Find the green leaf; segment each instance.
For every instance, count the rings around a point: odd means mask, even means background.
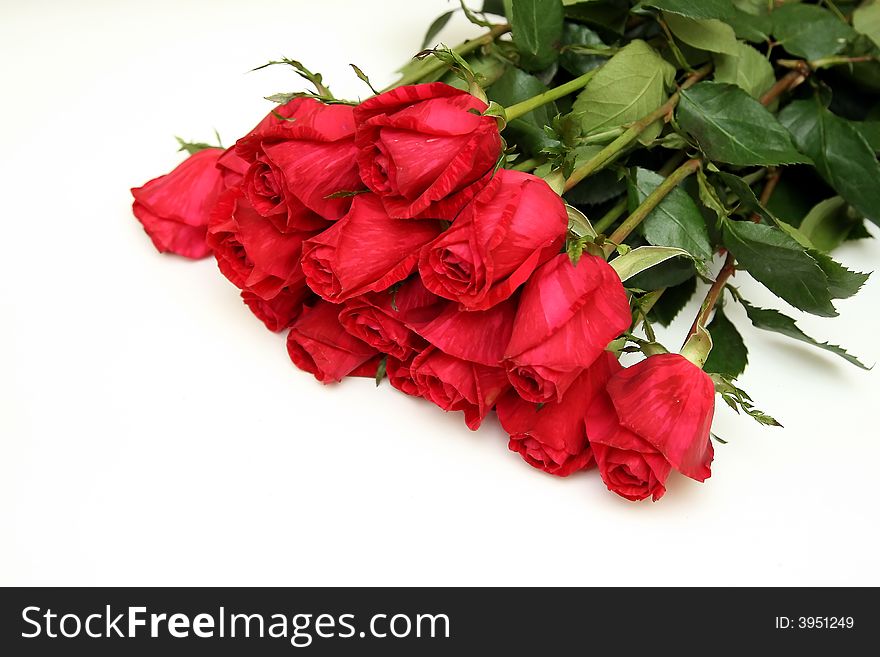
[[[722,307],[718,306],[713,317],[707,328],[712,340],[713,346],[708,358],[704,365],[704,371],[722,374],[734,379],[742,374],[748,364],[748,351],[740,334],[724,313]]]
[[[844,242],[851,231],[861,220],[861,216],[854,212],[850,205],[840,196],[835,196],[816,204],[803,219],[799,229],[807,236],[817,249],[825,252],[829,252]]]
[[[852,15],[852,22],[854,29],[858,32],[867,36],[873,41],[875,45],[880,46],[880,2],[872,1],[857,8]]]
[[[380,384],[383,378],[385,378],[386,374],[387,362],[387,356],[384,356],[379,362],[375,376],[375,381],[377,388]]]
[[[848,269],[834,260],[827,254],[813,249],[808,252],[819,264],[828,279],[829,291],[832,299],[848,298],[856,294],[867,280],[871,274],[856,272]]]
[[[466,5],[465,0],[460,0],[460,7],[468,21],[475,25],[488,28],[492,27],[493,23],[480,17]]]
[[[736,35],[731,27],[722,21],[715,19],[695,19],[682,16],[677,14],[664,12],[663,17],[672,33],[684,43],[698,49],[716,53],[724,53],[735,54],[737,50],[737,44]]]
[[[874,120],[865,120],[867,121],[850,122],[853,127],[857,130],[868,143],[875,152],[880,152],[880,121]]]
[[[599,29],[622,35],[624,31],[630,8],[628,0],[564,0],[566,16]]]
[[[733,84],[741,88],[754,98],[758,99],[772,87],[775,82],[775,75],[772,66],[766,57],[753,47],[741,42],[737,42],[734,51],[728,54],[720,53],[714,56],[715,67],[714,80],[717,82]]]
[[[736,165],[772,165],[805,162],[806,158],[795,150],[790,136],[771,113],[757,101],[735,85],[704,81],[687,90],[682,90],[677,116],[680,127],[694,137],[700,147],[710,159]]]
[[[819,103],[818,99],[793,102],[779,114],[780,121],[790,132],[798,148],[812,159],[818,172],[836,192],[873,222],[880,224],[880,166],[872,148],[852,123],[835,115]]]
[[[365,82],[370,89],[375,95],[379,93],[373,86],[368,76],[357,65],[353,64],[348,64],[354,71],[357,77],[364,82]]]
[[[692,276],[680,284],[666,288],[664,292],[654,305],[648,317],[652,320],[659,323],[664,326],[669,326],[678,314],[687,304],[692,297],[696,290],[696,284],[697,280],[695,276]]]
[[[504,0],[484,0],[481,11],[483,13],[489,13],[501,16],[506,16],[505,8],[505,4]]]
[[[667,288],[679,285],[696,276],[695,265],[691,257],[675,257],[632,277],[628,282],[628,286],[633,288],[651,291],[663,288]]]
[[[749,212],[756,213],[760,216],[769,224],[775,223],[773,216],[764,207],[760,202],[753,189],[749,186],[747,182],[738,176],[720,170],[717,175],[730,189],[733,194],[739,199],[743,208]]]
[[[586,215],[576,208],[568,204],[565,205],[568,218],[568,227],[569,231],[578,237],[586,237],[595,238],[597,234],[590,221]]]
[[[744,39],[753,43],[762,43],[768,41],[772,30],[772,18],[769,13],[754,13],[741,10],[739,7],[735,7],[732,15],[724,20],[734,29],[738,38]],[[766,3],[764,7],[766,12]]]
[[[838,315],[832,304],[827,276],[817,261],[807,253],[805,249],[791,237],[775,227],[740,221],[725,221],[723,228],[724,244],[743,268],[775,294],[797,308],[817,315],[829,317]]]
[[[766,309],[753,306],[742,298],[738,299],[743,305],[750,320],[755,327],[760,329],[778,333],[834,353],[840,356],[851,363],[863,369],[870,369],[840,346],[819,342],[803,333],[797,326],[795,320],[774,309]]]
[[[607,57],[591,54],[587,55],[581,54],[564,49],[559,58],[559,65],[574,76],[579,76],[597,67],[606,61]],[[583,25],[571,22],[565,22],[563,31],[562,40],[563,47],[575,45],[602,48],[606,46],[597,33]]]
[[[437,17],[431,24],[428,29],[422,42],[421,49],[423,50],[434,44],[432,43],[434,39],[445,26],[455,12],[455,10],[450,10]]]
[[[610,261],[610,265],[618,274],[621,281],[625,281],[639,273],[670,259],[680,256],[690,257],[688,253],[681,249],[672,247],[644,246],[635,249]]]
[[[704,218],[691,197],[682,188],[674,188],[643,221],[642,227],[646,240],[652,245],[662,247],[676,247],[682,249],[698,260],[704,261],[711,258],[713,252]],[[630,182],[630,198],[632,207],[639,205],[665,179],[662,175],[646,169],[636,168]]]
[[[819,6],[788,2],[772,11],[773,26],[773,35],[789,53],[810,60],[814,60],[840,53],[855,35],[853,29],[829,11]]]
[[[558,48],[562,35],[564,15],[564,9],[561,0],[512,0],[509,19],[512,27],[512,38],[521,56],[520,64],[525,68],[531,70],[542,70],[554,62],[558,54]]]
[[[753,401],[749,395],[743,390],[734,385],[730,379],[723,374],[715,373],[708,374],[714,383],[716,392],[722,397],[723,401],[738,414],[741,410],[761,424],[771,426],[781,427],[782,425],[774,418],[754,407]]]
[[[699,19],[726,19],[733,13],[733,6],[730,0],[646,0],[640,4],[690,18]]]
[[[698,189],[698,193],[700,201],[715,214],[719,222],[728,217],[730,213],[725,204],[719,196],[717,191],[708,179],[702,168],[697,170]]]
[[[524,151],[532,156],[536,155],[553,142],[545,132],[544,127],[552,124],[556,109],[554,103],[548,103],[508,123],[504,135],[513,141]],[[486,92],[489,99],[503,106],[508,107],[544,92],[548,89],[538,78],[516,67],[510,67],[504,73]]]
[[[606,130],[629,124],[646,116],[665,102],[668,88],[673,84],[676,69],[661,57],[645,41],[635,40],[623,48],[598,70],[578,96],[573,106],[573,116],[583,135]],[[660,121],[642,134],[641,140],[645,143],[654,139],[660,132],[662,125]]]
[[[175,137],[179,146],[178,152],[186,151],[190,156],[203,150],[213,148],[217,148],[219,146],[201,142],[188,142],[179,137]]]

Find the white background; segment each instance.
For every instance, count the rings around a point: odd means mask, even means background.
[[[752,363],[741,385],[787,428],[770,430],[721,408],[714,429],[730,443],[717,447],[712,479],[703,485],[675,476],[661,502],[631,504],[607,492],[595,471],[559,480],[532,469],[511,452],[496,421],[471,434],[459,417],[364,379],[324,388],[289,362],[283,336],[270,334],[253,318],[211,260],[196,263],[156,253],[130,211],[129,188],[170,169],[180,160],[173,136],[210,141],[215,126],[228,145],[272,107],[262,96],[302,88],[289,70],[245,71],[284,54],[322,71],[336,94],[353,97],[367,91],[346,65],[355,61],[380,85],[416,50],[433,17],[455,5],[442,0],[362,2],[340,0],[4,2],[0,22],[0,179],[3,249],[0,274],[0,584],[156,585],[514,584],[878,584],[878,371],[863,372],[828,354],[749,327],[737,307],[730,312],[747,339]],[[806,332],[844,343],[871,364],[880,358],[877,339],[880,281],[872,279],[855,299],[839,302],[840,319],[803,318]],[[880,243],[869,240],[847,244],[837,255],[849,267],[870,271],[880,256]],[[439,37],[451,45],[478,31],[458,15]],[[772,296],[741,274],[735,280],[753,301],[771,304]],[[692,306],[667,335],[676,345],[696,309]]]

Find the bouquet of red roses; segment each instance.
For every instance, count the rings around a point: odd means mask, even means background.
[[[374,93],[360,103],[334,98],[321,77],[294,60],[282,59],[314,88],[271,97],[277,106],[229,149],[182,142],[190,156],[170,173],[133,190],[134,212],[159,250],[193,258],[212,256],[250,310],[272,331],[287,330],[287,352],[295,365],[326,384],[365,375],[462,415],[473,431],[495,410],[512,449],[533,467],[561,476],[596,466],[608,489],[630,500],[661,498],[672,469],[700,482],[709,477],[713,453],[711,428],[715,395],[764,424],[776,424],[733,382],[748,362],[743,340],[722,309],[725,297],[743,306],[752,324],[831,351],[863,366],[839,346],[815,342],[782,312],[749,304],[729,279],[743,269],[791,306],[819,316],[834,316],[833,300],[853,295],[868,277],[837,264],[828,253],[845,240],[867,236],[863,220],[880,221],[879,3],[829,5],[739,1],[489,0],[480,12],[459,8],[484,33],[456,47],[425,49],[403,68],[399,82],[378,93],[360,68],[353,69]],[[652,323],[668,324],[695,293],[699,283],[706,288],[704,301],[678,352],[657,343]],[[775,202],[784,188],[801,188],[808,203]],[[432,43],[452,12],[446,13],[430,27],[424,46]],[[645,357],[626,368],[620,354],[639,352]]]

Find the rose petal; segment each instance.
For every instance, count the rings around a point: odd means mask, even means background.
[[[540,267],[524,287],[510,342],[507,348],[505,365],[513,384],[525,399],[538,402],[561,398],[568,386],[581,370],[590,365],[603,351],[609,342],[630,326],[631,318],[626,293],[619,278],[606,262],[600,258],[584,254],[575,267],[566,254],[560,254]]]
[[[295,365],[301,369],[311,373],[322,383],[338,382],[375,356],[377,352],[372,347],[352,336],[342,327],[338,320],[339,306],[318,300],[313,307],[305,310],[290,329],[287,342],[288,352]]]
[[[709,436],[714,410],[714,386],[710,378],[699,368],[678,354],[659,354],[648,358],[619,372],[610,380],[607,389],[621,424],[649,442],[680,472],[698,481],[703,481],[711,475],[710,466],[713,456],[713,449]]]
[[[348,214],[325,231],[304,243],[302,265],[308,284],[317,294],[330,301],[339,302],[365,293],[383,290],[410,275],[415,269],[420,247],[434,239],[441,229],[438,221],[402,222],[391,219],[385,212],[379,199],[374,194],[361,194],[356,197]]]

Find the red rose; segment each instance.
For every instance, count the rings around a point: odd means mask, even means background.
[[[263,135],[269,136],[276,126],[286,123],[285,119],[291,117],[300,105],[299,99],[295,99],[290,102],[279,106],[269,113],[243,138],[235,145],[225,150],[218,160],[218,166],[222,171],[226,188],[240,185],[251,165],[256,159]],[[250,147],[243,146],[249,138]]]
[[[486,104],[468,93],[439,82],[397,88],[370,98],[356,108],[358,163],[361,177],[368,187],[381,196],[389,214],[396,218],[435,218],[451,220],[479,189],[478,181],[489,176],[501,153],[501,141],[496,121],[493,117],[480,115],[488,108]]]
[[[601,354],[609,342],[631,325],[631,315],[626,293],[619,278],[612,268],[601,258],[584,254],[575,267],[566,254],[560,254],[539,268],[524,287],[510,342],[507,347],[505,364],[511,383],[524,400],[536,402],[559,401],[577,376]]]
[[[350,333],[399,361],[406,361],[427,346],[427,342],[408,327],[407,323],[411,321],[422,323],[434,317],[447,303],[428,291],[417,276],[409,279],[398,288],[369,294],[347,301],[339,315],[340,322]]]
[[[195,259],[206,257],[211,251],[206,242],[206,232],[210,214],[223,188],[222,176],[216,165],[223,151],[217,147],[202,150],[187,158],[170,173],[151,180],[142,186],[131,190],[134,199],[133,212],[159,251],[173,253]]]
[[[336,221],[347,212],[352,200],[350,196],[333,197],[339,191],[354,191],[362,188],[356,162],[353,107],[341,104],[327,105],[310,98],[296,98],[269,115],[250,133],[236,143],[235,154],[249,165],[243,176],[242,190],[254,209],[263,216],[274,217],[281,230],[310,230],[323,227],[323,220]]]
[[[530,174],[501,169],[492,180],[463,210],[451,227],[423,250],[420,258],[419,269],[426,286],[436,294],[459,302],[463,308],[471,310],[485,309],[507,298],[528,279],[537,267],[559,253],[567,232],[567,215],[563,201],[543,180]]]
[[[711,475],[710,466],[713,456],[713,449],[709,436],[714,410],[715,389],[712,381],[701,369],[678,354],[663,354],[652,356],[620,371],[611,378],[607,386],[608,393],[621,426],[643,439],[659,452],[671,466],[685,475],[698,481],[703,481]]]
[[[417,387],[419,395],[431,401],[446,411],[464,411],[466,425],[472,430],[476,430],[494,405],[498,398],[509,386],[503,369],[498,367],[490,367],[458,358],[444,353],[435,347],[430,346],[413,360],[410,370],[410,374]]]
[[[437,236],[441,229],[438,221],[402,222],[389,218],[379,198],[373,194],[360,194],[355,199],[347,215],[304,244],[302,266],[308,284],[315,292],[328,301],[339,302],[365,293],[384,290],[409,276],[415,269],[420,248]]]
[[[304,277],[300,265],[303,240],[313,233],[281,232],[275,224],[255,212],[237,187],[221,193],[211,218],[208,233],[208,242],[214,252],[221,271],[234,285],[251,294],[244,297],[245,303],[269,326],[286,327],[297,315],[301,306],[293,298],[305,299]],[[258,304],[253,297],[273,303],[271,308],[265,304]]]
[[[645,440],[621,425],[607,392],[602,390],[595,398],[588,411],[585,424],[593,454],[602,478],[609,490],[629,500],[638,501],[651,496],[655,502],[666,492],[665,484],[672,467],[661,453]]]
[[[338,382],[344,377],[350,375],[377,355],[376,350],[348,333],[338,321],[339,306],[319,300],[312,308],[306,308],[290,329],[287,342],[288,353],[291,359],[298,368],[311,373],[322,383]],[[371,370],[375,374],[375,366]]]
[[[410,368],[412,363],[413,357],[406,361],[401,361],[389,355],[386,362],[386,373],[390,384],[395,388],[405,394],[416,397],[420,396],[418,386],[412,377]]]
[[[412,323],[412,328],[433,345],[415,357],[410,367],[410,374],[418,389],[418,394],[448,411],[464,410],[466,425],[473,430],[477,429],[498,398],[510,385],[500,364],[509,337],[516,306],[513,298],[486,311],[474,312],[460,312],[454,304],[450,304],[434,319],[423,324]]]
[[[561,476],[589,467],[592,461],[591,450],[584,424],[584,417],[598,393],[603,393],[609,377],[621,367],[613,354],[606,352],[587,369],[580,373],[559,402],[552,401],[540,406],[520,398],[514,390],[510,390],[498,400],[497,407],[498,418],[503,428],[510,434],[509,449],[520,454],[527,463],[550,474]]]
[[[263,299],[252,292],[245,290],[241,292],[242,299],[249,308],[265,325],[271,331],[275,332],[288,328],[299,315],[306,301],[314,296],[303,280],[294,286],[283,288],[278,295],[270,300]]]

